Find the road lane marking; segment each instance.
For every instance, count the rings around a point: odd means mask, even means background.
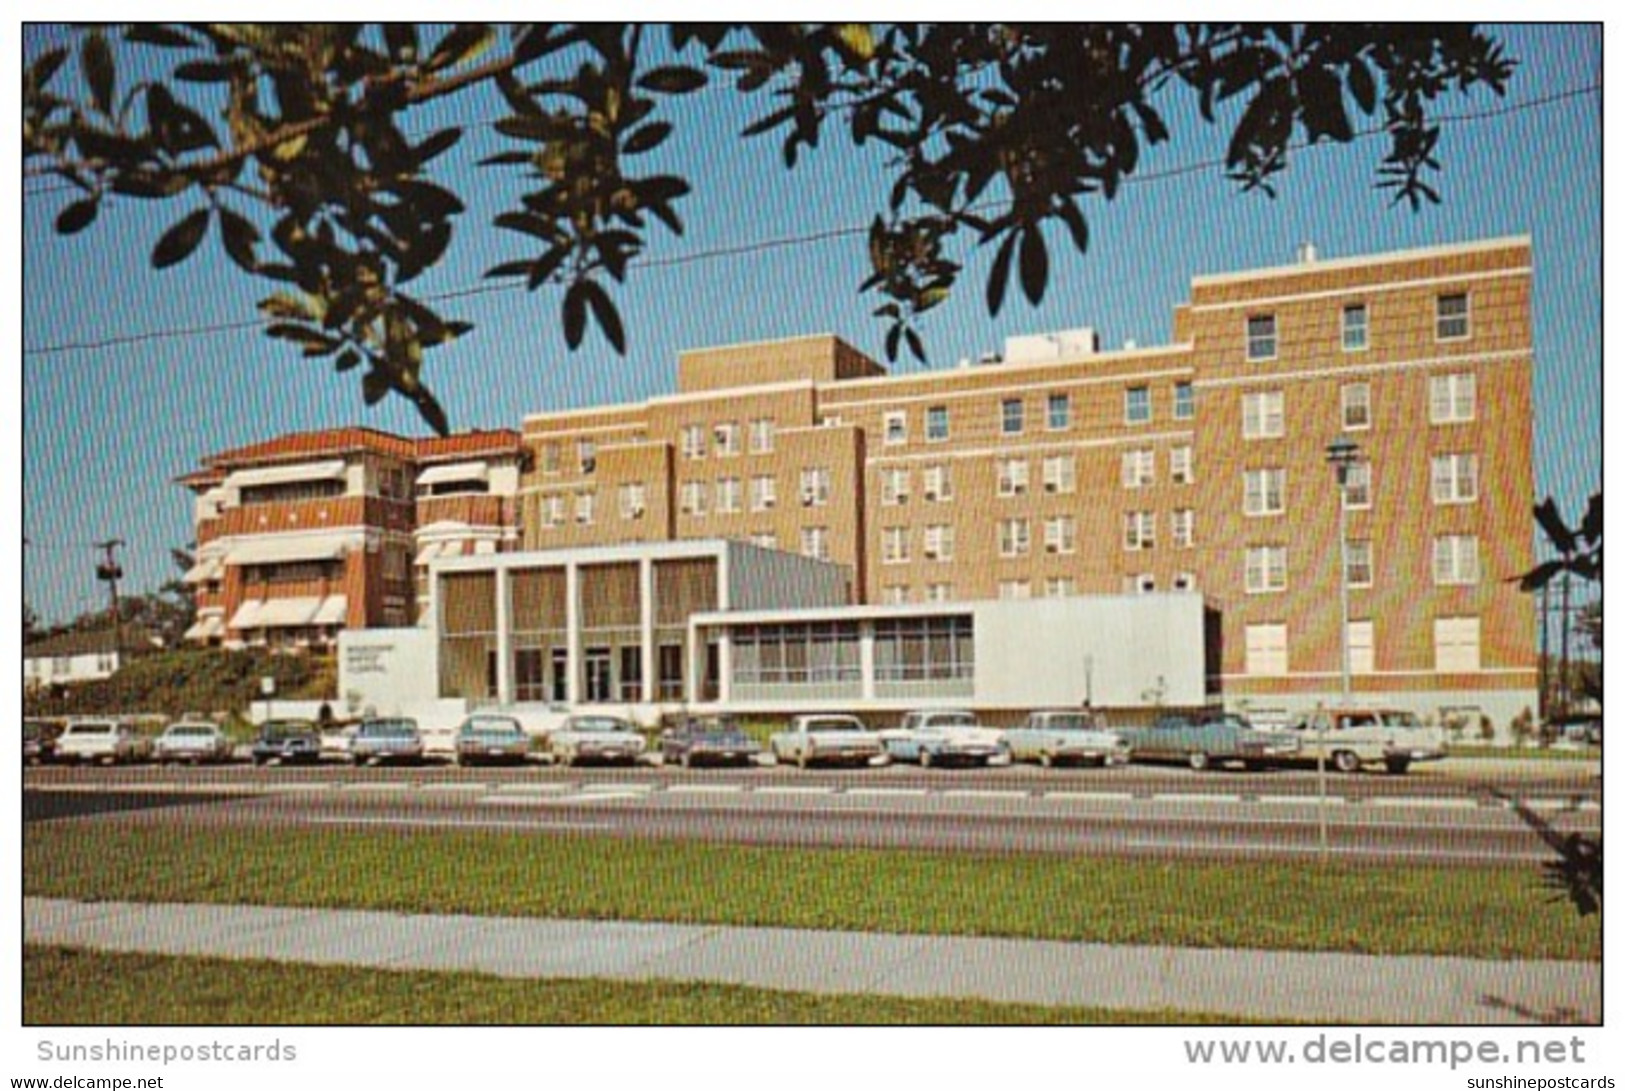
[[[930,790],[925,788],[890,788],[882,787],[866,788],[860,787],[847,789],[844,794],[849,797],[897,797],[924,798],[930,794]]]
[[[746,791],[744,785],[734,784],[677,784],[665,787],[665,791],[670,794],[742,794]]]
[[[319,817],[311,819],[313,825],[355,825],[514,829],[521,830],[597,830],[614,829],[616,824],[608,822],[558,820],[513,820],[381,817],[356,816],[352,817]]]

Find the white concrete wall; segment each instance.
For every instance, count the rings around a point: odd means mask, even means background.
[[[338,634],[338,696],[334,703],[336,715],[353,717],[369,706],[381,715],[405,714],[408,705],[439,702],[438,647],[434,631],[415,628],[344,630]]]
[[[974,704],[979,708],[1029,708],[1052,705],[1079,706],[1090,695],[1096,707],[1123,708],[1200,705],[1204,700],[1205,685],[1202,599],[1199,594],[1169,593],[984,602],[974,603],[976,664]]]

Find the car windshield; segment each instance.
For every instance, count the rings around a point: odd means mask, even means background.
[[[1044,726],[1057,730],[1072,731],[1092,730],[1095,726],[1092,719],[1087,714],[1077,713],[1075,714],[1062,714],[1049,717],[1043,722]]]
[[[295,725],[280,725],[278,726],[268,726],[263,729],[262,736],[268,740],[280,740],[308,736],[309,730]]]
[[[1382,719],[1387,726],[1405,728],[1419,728],[1423,726],[1418,716],[1410,712],[1393,711],[1384,713]]]
[[[216,731],[213,727],[205,725],[174,725],[166,733],[172,736],[183,737],[210,736]]]
[[[949,712],[947,713],[934,713],[930,718],[930,726],[937,727],[974,727],[979,726],[977,718],[969,712]]]
[[[859,721],[842,719],[811,720],[806,727],[808,733],[821,733],[864,730],[863,726]]]
[[[409,736],[415,733],[416,727],[412,721],[404,720],[392,720],[388,721],[379,721],[363,725],[362,732],[370,736],[381,736],[394,737]]]
[[[625,721],[610,717],[588,717],[571,721],[570,730],[580,732],[601,733],[622,732],[631,731],[631,725]]]
[[[84,723],[72,725],[67,732],[76,735],[99,735],[110,734],[114,732],[114,725],[110,723]]]
[[[472,719],[464,723],[462,730],[466,733],[497,734],[517,734],[521,732],[521,727],[516,720],[498,717]]]

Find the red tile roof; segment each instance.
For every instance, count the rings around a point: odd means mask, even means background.
[[[511,429],[466,432],[444,437],[414,439],[360,426],[347,426],[332,429],[284,434],[266,441],[226,450],[203,458],[205,468],[178,479],[182,485],[212,484],[224,470],[246,466],[368,451],[416,461],[430,461],[486,455],[522,454],[521,434]]]

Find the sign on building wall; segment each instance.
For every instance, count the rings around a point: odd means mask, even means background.
[[[345,630],[339,634],[338,659],[338,688],[340,704],[348,716],[360,716],[368,710],[381,715],[395,714],[407,706],[436,700],[438,675],[434,634],[424,628]]]

